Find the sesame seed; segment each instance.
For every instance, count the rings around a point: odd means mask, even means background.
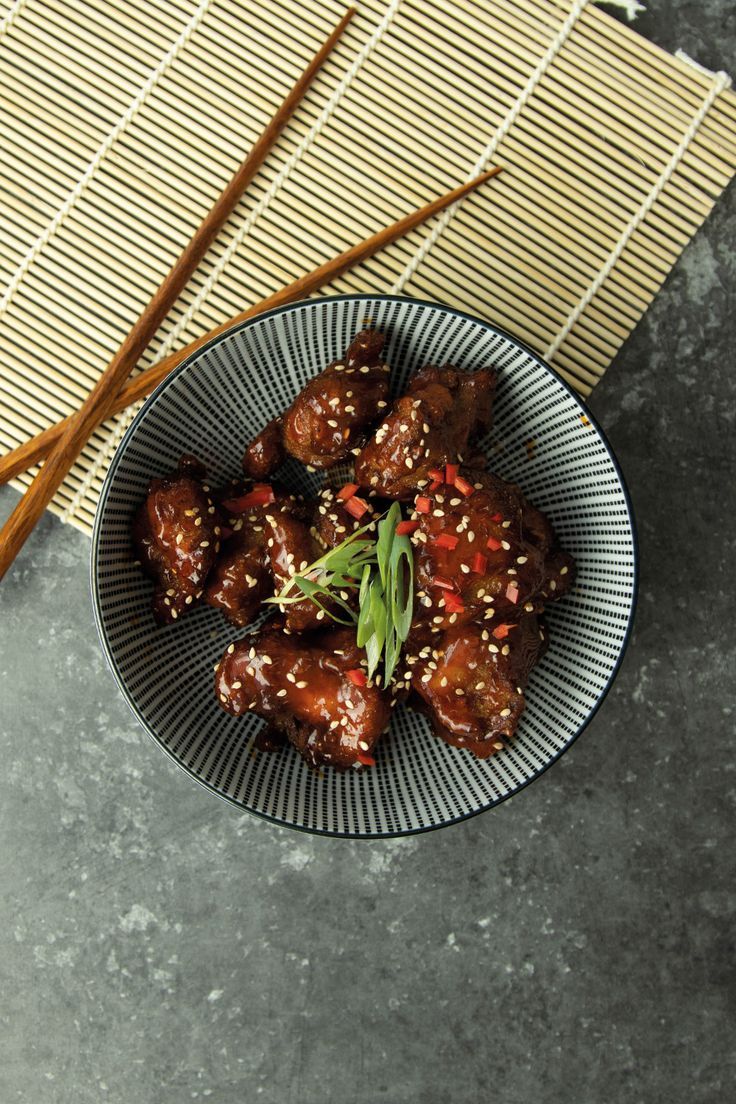
[[[510,568],[508,569],[507,570],[507,574],[512,575],[516,575],[518,574],[515,568]]]
[[[241,681],[234,681],[232,684],[231,689],[240,689],[242,685]]]
[[[432,515],[434,517],[440,518],[444,517],[444,511],[440,509],[437,509],[433,510]]]
[[[481,637],[483,641],[488,641],[489,639],[489,635],[488,631],[484,629],[482,632]]]
[[[460,567],[461,571],[465,574],[469,574],[470,572],[470,567],[464,563],[461,563]]]
[[[510,646],[507,644],[502,647],[501,652],[502,655],[508,655],[510,652]]]
[[[304,689],[307,685],[307,681],[303,680],[299,680],[301,681],[296,682],[296,688],[300,689]]]
[[[338,428],[338,423],[336,420],[332,419],[328,419],[327,421],[327,425],[333,428]]]
[[[563,576],[568,573],[568,566],[563,566],[560,571],[560,575]]]
[[[262,658],[262,662],[268,665],[272,665],[273,664],[273,660],[272,659],[269,655],[265,654],[260,658]]]
[[[358,742],[358,746],[361,750],[366,751],[370,750],[369,749],[369,744],[365,741],[362,740]]]
[[[226,695],[222,694],[220,694],[220,701],[224,703],[228,702],[227,701],[227,699]]]
[[[442,676],[441,680],[440,681],[440,685],[443,687],[447,686],[448,680],[446,676]]]
[[[232,655],[235,649],[235,645],[231,643],[227,649],[227,653]]]
[[[360,369],[361,374],[368,374],[370,371],[370,367],[368,366],[362,366]]]
[[[431,680],[432,676],[433,675],[429,672],[428,672],[421,676],[421,682],[426,684],[427,683]]]
[[[519,564],[523,564],[527,562],[528,558],[528,557],[524,556],[520,556],[519,558],[518,556],[516,562]]]
[[[176,544],[179,545],[182,543],[183,538],[183,534],[181,533],[177,533],[176,538]]]
[[[380,400],[382,401],[378,401],[377,406],[378,409],[382,409],[386,407],[388,405],[386,401]]]
[[[278,698],[282,698],[287,696],[287,691],[284,687],[278,691],[276,695]]]
[[[193,600],[193,596],[192,595],[188,595],[185,599],[185,604],[189,605],[190,604],[191,604]]]
[[[248,675],[252,677],[255,675],[255,670],[252,666],[248,666],[246,669]]]
[[[479,681],[475,686],[475,690],[479,691],[483,690],[485,687],[485,682],[483,681]]]
[[[489,644],[488,648],[489,652],[493,654],[497,654],[499,651],[499,647],[494,644]]]
[[[171,616],[174,620],[178,618],[178,614],[176,609],[172,608],[171,611]]]
[[[469,543],[473,542],[475,538],[475,534],[473,530],[469,530],[467,534],[467,539]]]
[[[450,499],[450,505],[453,506],[461,505],[462,501],[462,500],[456,497]]]
[[[205,548],[209,547],[210,543],[209,541],[202,541],[200,544],[200,548]]]
[[[510,520],[506,520],[502,522],[502,527],[504,528],[508,528],[512,525]]]
[[[497,741],[493,743],[493,745],[494,749],[498,750],[502,750],[504,746],[502,742],[498,741]]]
[[[532,612],[534,608],[534,606],[532,602],[527,602],[524,606],[524,610],[527,612]]]
[[[202,525],[202,520],[201,516],[197,516],[199,517],[196,517],[194,523],[196,527],[198,527]]]
[[[551,590],[554,591],[557,589],[557,585],[555,580],[551,580],[549,585]]]
[[[502,547],[505,551],[510,549],[510,545],[507,541],[503,540],[501,543]]]
[[[335,719],[333,719],[330,723],[329,727],[331,731],[332,730],[333,730],[339,726],[339,720]]]
[[[405,459],[405,465],[408,469],[412,469],[414,464],[413,459],[409,456],[408,455]]]
[[[340,723],[343,727],[347,727],[348,723],[348,716],[344,716],[340,718]]]
[[[510,708],[506,708],[500,711],[500,716],[505,717],[510,716],[511,714],[511,710]]]
[[[316,615],[316,620],[320,621],[324,619],[325,614],[324,610],[319,610]]]
[[[288,682],[295,683],[296,679],[292,672],[287,672],[286,677]]]
[[[456,696],[465,696],[465,692],[462,688],[458,687],[455,691]]]

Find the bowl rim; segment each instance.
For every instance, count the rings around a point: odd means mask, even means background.
[[[116,449],[103,481],[96,510],[91,539],[89,582],[96,630],[107,664],[128,707],[142,729],[175,765],[200,786],[230,806],[281,828],[318,836],[348,840],[382,840],[428,833],[459,824],[497,807],[541,778],[569,749],[587,727],[598,712],[616,678],[631,640],[639,593],[639,541],[631,497],[622,469],[605,433],[585,402],[545,359],[512,333],[489,320],[434,300],[382,293],[346,293],[307,298],[269,309],[228,327],[197,348],[170,372],[146,399],[132,420]],[[608,678],[593,707],[564,746],[537,771],[509,792],[470,811],[439,823],[412,828],[375,832],[334,831],[287,822],[267,813],[250,808],[218,790],[175,757],[145,720],[129,693],[108,644],[103,624],[96,570],[102,517],[116,471],[129,440],[150,409],[171,383],[205,352],[234,334],[260,323],[267,318],[313,306],[345,301],[405,302],[413,305],[440,309],[454,316],[491,329],[524,351],[568,393],[594,428],[613,466],[623,493],[631,532],[633,573],[631,601],[625,632],[619,654]]]

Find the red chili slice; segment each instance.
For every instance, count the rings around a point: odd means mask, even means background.
[[[354,483],[348,483],[338,492],[336,496],[338,500],[346,501],[355,495],[359,488],[359,485]]]
[[[508,635],[510,630],[516,626],[513,624],[506,624],[502,623],[492,630],[492,634],[497,640],[505,639]]]
[[[487,557],[480,552],[476,552],[472,564],[472,572],[480,574],[485,574],[487,570]]]
[[[446,592],[443,597],[444,597],[445,610],[450,613],[457,613],[464,612],[465,608],[462,600],[460,596],[452,592]]]
[[[437,468],[433,468],[429,469],[428,473],[432,480],[436,481],[441,484],[443,483],[444,479],[444,472]]]
[[[434,493],[437,490],[442,486],[442,480],[438,480],[434,479],[429,485],[428,490],[430,493]]]
[[[497,523],[503,520],[502,514],[498,512],[490,516],[490,521]]]
[[[353,518],[360,519],[370,508],[367,502],[360,498],[354,495],[345,502],[345,509]]]
[[[419,513],[426,514],[430,513],[431,509],[431,500],[425,496],[418,496],[415,500],[415,508]]]
[[[357,758],[359,762],[365,766],[376,766],[376,760],[371,756],[365,752],[359,751],[357,754]]]
[[[487,546],[490,550],[494,551],[498,551],[502,546],[500,541],[493,537],[489,537],[487,541]]]
[[[432,584],[446,590],[455,590],[455,584],[453,581],[442,576],[434,576]]]
[[[509,584],[507,587],[505,592],[507,600],[514,604],[518,602],[519,595],[519,591],[518,587],[514,584]]]
[[[355,685],[361,687],[365,687],[367,682],[367,677],[365,671],[361,668],[348,670],[346,673],[349,680]]]
[[[458,464],[447,464],[445,467],[445,481],[447,485],[455,485],[458,472]]]
[[[223,501],[223,505],[226,510],[235,513],[240,513],[254,506],[267,505],[275,502],[275,496],[272,487],[267,484],[256,484],[251,492],[237,498]]]
[[[459,542],[459,538],[453,534],[445,533],[441,533],[432,541],[438,548],[447,549],[451,551],[455,550]]]
[[[419,521],[411,521],[405,520],[398,524],[395,531],[397,535],[406,535],[415,532],[419,527]]]
[[[475,489],[472,484],[462,477],[458,475],[455,479],[454,485],[464,496],[468,497],[474,494]]]

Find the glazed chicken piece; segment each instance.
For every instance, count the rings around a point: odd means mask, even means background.
[[[132,530],[133,539],[143,570],[156,582],[152,606],[155,619],[162,624],[170,623],[194,606],[202,596],[204,586],[219,550],[222,533],[222,519],[205,482],[205,469],[195,457],[183,456],[177,471],[166,477],[153,479],[149,485],[147,498],[135,517]]]
[[[574,578],[574,561],[557,546],[553,531],[546,517],[528,503],[519,488],[489,473],[460,469],[455,485],[440,484],[432,493],[427,489],[416,497],[413,517],[420,522],[415,536],[418,612],[433,625],[434,633],[452,624],[480,620],[493,632],[529,613],[541,612],[546,601],[557,599],[567,592]]]
[[[294,574],[301,573],[324,554],[306,522],[294,517],[283,514],[276,515],[269,513],[266,518],[267,548],[273,583],[274,593],[279,594]],[[300,633],[321,628],[326,615],[314,602],[305,596],[298,601],[280,607],[284,617],[284,625],[288,632]],[[336,609],[326,598],[323,604],[327,610]],[[293,594],[299,594],[298,590],[294,588]]]
[[[413,668],[412,686],[423,702],[436,734],[447,743],[469,750],[478,758],[485,758],[504,748],[503,739],[513,735],[525,705],[523,692],[532,669],[546,647],[545,635],[534,614],[527,614],[511,628],[505,640],[496,640],[482,624],[453,625],[443,633],[431,655],[419,660]]]
[[[490,428],[496,375],[490,368],[467,373],[448,366],[443,368],[428,366],[419,371],[411,380],[404,396],[396,400],[373,436],[355,459],[355,477],[360,486],[380,496],[402,500],[410,499],[418,489],[432,482],[431,470],[442,468],[448,462],[468,461],[471,439]]]
[[[238,717],[251,710],[269,722],[271,729],[284,734],[307,762],[314,766],[327,764],[341,770],[373,762],[370,753],[389,721],[391,707],[389,699],[365,677],[365,652],[356,646],[354,629],[337,629],[305,638],[285,635],[279,626],[269,626],[229,646],[216,670],[214,691],[222,708]]]
[[[204,593],[204,602],[221,610],[233,624],[243,627],[251,622],[260,611],[262,601],[273,593],[274,586],[267,546],[267,514],[293,513],[298,516],[304,509],[294,497],[274,486],[262,485],[247,488],[240,482],[218,493],[217,498],[227,521],[221,549],[209,576]]]
[[[285,453],[282,438],[282,420],[280,417],[271,421],[253,440],[248,446],[244,455],[242,464],[244,472],[247,476],[255,480],[262,480],[268,477],[285,460]]]
[[[326,469],[336,464],[362,443],[364,434],[380,415],[381,410],[386,404],[389,368],[380,360],[385,337],[374,330],[364,330],[355,337],[342,360],[334,362],[309,381],[282,417],[270,423],[246,449],[243,466],[246,473],[262,479],[282,461],[285,452],[313,468]]]
[[[369,503],[365,504],[369,507],[358,519],[348,509],[344,500],[339,498],[337,492],[330,488],[323,488],[318,496],[314,511],[312,532],[322,549],[335,548],[359,529],[363,528],[378,517],[380,513]],[[366,532],[367,538],[371,531]]]

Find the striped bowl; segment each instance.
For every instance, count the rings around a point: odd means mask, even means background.
[[[537,355],[495,326],[444,306],[401,297],[362,295],[314,299],[262,314],[214,339],[176,369],[145,403],[119,445],[102,489],[93,533],[91,571],[94,610],[103,649],[124,697],[144,729],[181,768],[210,791],[238,807],[287,826],[330,835],[373,838],[405,834],[447,825],[488,809],[535,779],[568,748],[594,715],[613,680],[627,643],[635,605],[637,566],[634,524],[626,487],[610,446],[581,401]],[[450,364],[471,370],[491,364],[499,374],[493,429],[481,444],[495,473],[520,485],[530,500],[550,517],[562,544],[577,560],[578,574],[573,593],[547,611],[550,647],[529,681],[526,711],[511,746],[484,762],[437,740],[423,717],[401,706],[377,752],[377,767],[359,772],[311,771],[290,747],[274,754],[255,752],[252,744],[262,722],[252,714],[238,720],[220,709],[213,696],[213,667],[229,642],[240,634],[213,609],[202,607],[172,626],[155,627],[150,610],[151,585],[132,563],[129,526],[151,478],[173,469],[182,453],[195,453],[206,463],[213,484],[238,474],[245,442],[289,404],[307,379],[344,352],[355,333],[370,324],[385,332],[394,392],[400,392],[410,374],[425,363]],[[285,478],[294,491],[313,493],[320,479],[293,462]]]

